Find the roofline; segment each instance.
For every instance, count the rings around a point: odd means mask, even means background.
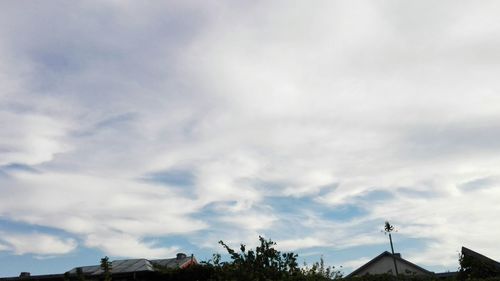
[[[385,251],[380,254],[360,267],[349,274],[345,277],[348,278],[354,276],[383,257],[386,256],[394,257],[401,262],[412,266],[424,272],[432,275],[434,272],[429,271],[419,266],[396,255],[397,254],[393,255],[387,251]]]
[[[197,265],[198,263],[198,262],[194,256],[195,255],[191,255],[187,261],[180,265],[179,266],[180,269],[183,269],[193,265]]]
[[[22,277],[18,276],[4,277],[0,277],[0,281],[34,281],[47,279],[52,280],[57,279],[64,280],[65,276],[65,272],[61,274],[49,274],[37,275],[33,275]],[[154,271],[140,270],[142,271],[124,272],[111,273],[112,275],[113,276],[126,276],[132,274],[154,274],[155,272]],[[87,274],[82,274],[86,277],[90,277],[93,278],[97,277],[97,275]]]
[[[15,280],[29,280],[46,279],[59,278],[63,279],[64,278],[64,274],[58,274],[51,274],[33,275],[21,277],[19,276],[4,277],[0,277],[0,281]]]
[[[484,260],[488,262],[493,264],[496,268],[500,269],[500,263],[486,256],[472,250],[464,246],[462,246],[461,253],[464,254],[468,254]]]

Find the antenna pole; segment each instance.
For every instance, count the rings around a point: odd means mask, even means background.
[[[394,265],[396,276],[398,276],[398,271],[396,263],[396,258],[394,252],[393,244],[391,234],[389,231],[389,235],[391,248],[393,259]]]

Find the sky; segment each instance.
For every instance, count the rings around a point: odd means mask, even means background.
[[[240,242],[254,247],[260,234],[276,242],[278,250],[298,252],[300,263],[320,260],[347,273],[389,248],[388,237],[381,232],[386,219],[398,228],[393,237],[396,252],[412,262],[435,272],[457,270],[460,247],[465,246],[498,260],[500,256],[500,140],[500,3],[496,1],[155,1],[107,0],[99,1],[0,1],[0,276],[16,276],[23,270],[34,274],[61,273],[77,266],[96,264],[106,255],[113,259],[174,257],[177,252],[193,253],[200,261],[224,251],[217,243],[220,239],[237,248]]]

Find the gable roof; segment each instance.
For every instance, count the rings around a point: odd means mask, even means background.
[[[391,257],[392,259],[393,255],[389,252],[385,250],[384,252],[374,258],[368,262],[352,272],[348,275],[347,274],[346,278],[355,276],[372,265],[376,263],[385,257]],[[434,274],[433,273],[421,267],[406,260],[402,258],[401,258],[399,254],[394,254],[394,257],[397,259],[395,260],[405,264],[406,264],[419,270],[430,275]]]
[[[497,269],[500,270],[500,263],[488,257],[478,253],[474,251],[463,246],[461,251],[464,256],[469,256],[473,258],[481,261],[487,264],[491,265]]]

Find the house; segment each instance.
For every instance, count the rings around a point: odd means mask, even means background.
[[[462,247],[462,254],[460,258],[460,264],[461,268],[460,273],[466,276],[464,277],[483,278],[492,277],[496,277],[500,276],[500,263],[490,258],[465,247]]]
[[[182,268],[186,268],[193,264],[197,264],[197,262],[193,255],[188,257],[185,253],[178,253],[176,258],[164,259],[154,259],[150,260],[146,259],[134,259],[116,260],[111,262],[111,274],[115,274],[141,272],[154,272],[161,268],[169,269]],[[67,272],[70,276],[75,275],[79,272],[86,276],[97,276],[104,273],[100,265],[94,265],[90,266],[76,267]]]
[[[438,279],[448,279],[455,278],[460,275],[462,279],[473,278],[481,278],[496,277],[500,276],[500,263],[490,258],[472,250],[462,246],[460,260],[459,258],[461,270],[460,271],[450,272],[436,273],[435,276]]]
[[[385,251],[345,277],[350,277],[361,276],[369,274],[373,275],[376,274],[396,274],[394,266],[394,258],[396,261],[397,270],[399,274],[410,275],[431,276],[435,273],[429,271],[402,258],[399,252],[393,255],[389,252]]]
[[[192,254],[190,257],[183,253],[178,253],[175,258],[163,259],[133,259],[115,260],[111,262],[111,272],[113,280],[121,280],[125,281],[132,280],[147,280],[163,269],[174,269],[178,268],[183,269],[198,263]],[[14,277],[0,278],[0,281],[56,281],[79,280],[83,278],[87,280],[97,280],[101,279],[104,272],[100,265],[93,265],[89,266],[80,266],[72,269],[63,274],[37,275],[32,275],[28,272],[22,272],[19,277]]]

